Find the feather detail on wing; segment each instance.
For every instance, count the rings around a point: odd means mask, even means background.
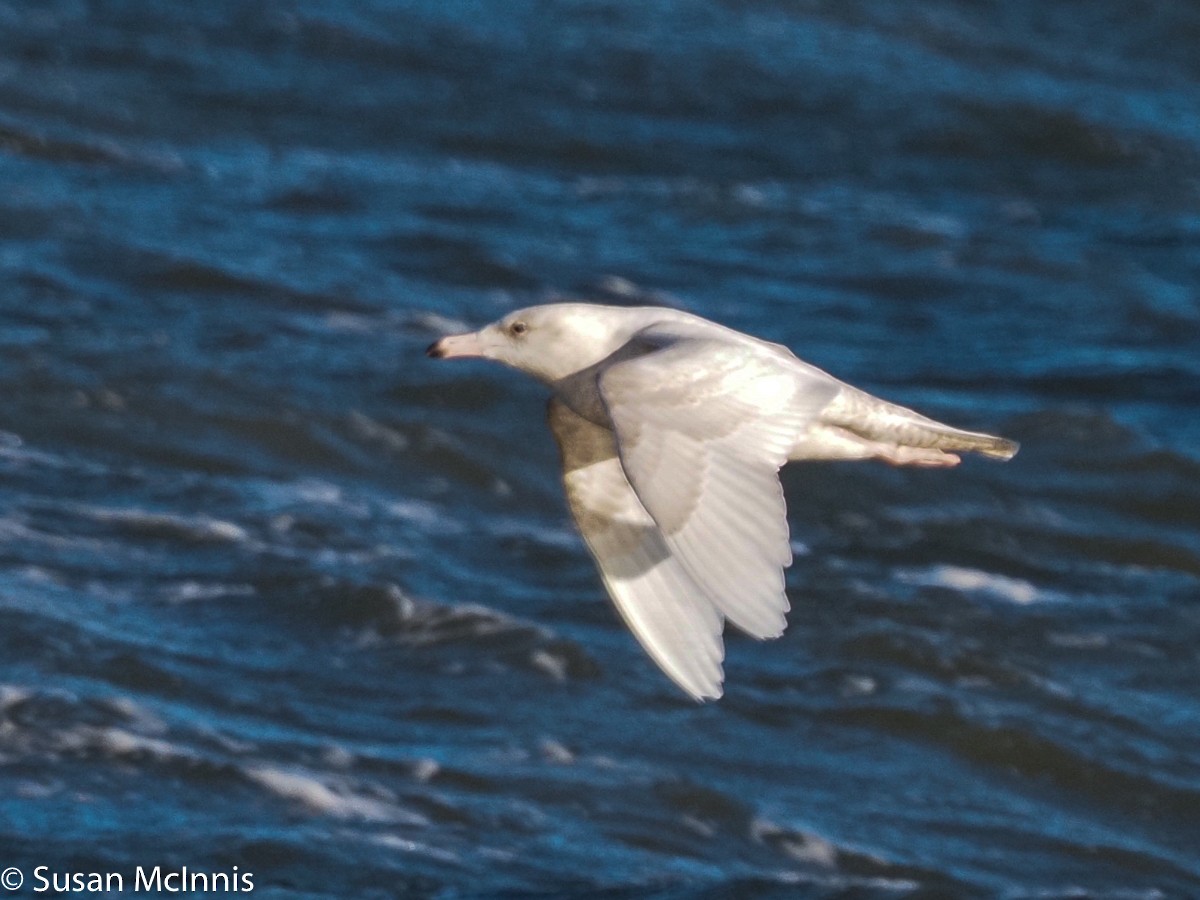
[[[636,338],[658,349],[616,362],[599,375],[600,393],[612,420],[623,470],[646,511],[660,528],[666,548],[730,621],[755,638],[779,637],[786,625],[787,602],[782,571],[791,561],[786,509],[778,471],[798,437],[807,429],[838,390],[836,384],[800,378],[772,351],[747,354],[745,346],[731,346],[724,341],[676,333],[656,326]]]
[[[618,611],[650,656],[674,682],[696,699],[715,698],[722,694],[723,618],[706,593],[672,555],[657,525],[642,505],[624,473],[612,432],[581,417],[557,399],[549,401],[548,420],[562,456],[564,486],[571,511]]]

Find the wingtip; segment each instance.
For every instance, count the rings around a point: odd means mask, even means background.
[[[723,684],[718,684],[710,688],[704,689],[698,692],[686,687],[679,685],[697,706],[701,706],[706,704],[710,701],[719,701],[723,695]]]
[[[997,461],[1009,461],[1018,453],[1021,447],[1020,443],[1014,440],[1003,438],[996,438],[993,446],[985,450],[980,451],[986,456]]]
[[[656,660],[662,671],[676,688],[682,691],[695,705],[703,705],[710,701],[720,700],[724,692],[724,666],[718,666],[717,672],[709,675],[698,675],[694,673],[683,673]]]

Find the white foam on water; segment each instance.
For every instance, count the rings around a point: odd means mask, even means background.
[[[74,744],[78,740],[80,747],[93,747],[103,751],[110,756],[118,758],[150,756],[159,761],[180,760],[193,761],[197,758],[195,754],[166,740],[149,737],[116,727],[105,728],[83,728],[64,734],[67,744]]]
[[[32,692],[24,688],[9,684],[0,684],[0,711],[6,710],[14,706],[27,700],[32,696]]]
[[[908,584],[946,588],[965,593],[983,593],[1019,605],[1027,605],[1050,598],[1047,594],[1028,581],[970,568],[947,565],[941,565],[923,569],[902,569],[895,572],[897,579]]]
[[[450,851],[394,834],[372,835],[371,842],[382,847],[406,853],[415,854],[449,863],[457,863],[462,861],[459,856]]]
[[[778,846],[788,857],[797,862],[833,869],[837,867],[839,851],[835,844],[824,838],[808,832],[796,832],[786,829],[767,819],[755,818],[750,825],[750,836],[759,843],[769,842]]]
[[[161,590],[168,603],[178,604],[235,597],[252,597],[256,592],[253,586],[246,584],[206,583],[190,580],[167,585]]]
[[[488,529],[491,534],[500,538],[510,538],[527,539],[546,547],[573,551],[582,546],[577,534],[571,527],[548,527],[526,519],[516,518],[502,518],[488,523]]]
[[[357,435],[364,440],[373,442],[382,446],[394,453],[402,453],[409,448],[410,440],[405,434],[389,426],[384,424],[357,410],[352,410],[348,417],[350,426]]]
[[[379,799],[360,795],[343,786],[333,787],[312,774],[293,769],[287,770],[267,765],[258,765],[245,768],[244,773],[249,779],[279,797],[299,804],[315,812],[336,818],[375,822],[397,822],[417,826],[428,825],[428,820],[421,816],[398,808]]]
[[[414,317],[415,324],[439,335],[472,331],[474,327],[460,319],[446,316],[432,311],[423,311]]]
[[[551,653],[543,649],[537,649],[530,654],[530,662],[534,667],[550,676],[554,681],[563,682],[567,680],[568,672],[568,661],[562,657]]]
[[[133,508],[94,507],[80,506],[78,511],[98,521],[116,523],[136,528],[159,529],[176,533],[194,539],[234,543],[243,542],[249,539],[249,534],[243,527],[231,521],[200,515],[190,515]]]
[[[424,501],[409,499],[395,499],[384,503],[383,508],[389,517],[418,526],[427,532],[445,535],[464,534],[467,530],[461,522],[448,516],[442,509],[435,505]]]
[[[562,743],[552,738],[546,737],[539,742],[538,749],[543,759],[547,762],[558,765],[571,765],[576,761],[576,755]]]
[[[95,463],[66,457],[33,448],[18,434],[0,430],[0,460],[13,469],[19,469],[35,466],[56,470],[64,470],[88,474],[102,474],[108,471],[105,466]]]

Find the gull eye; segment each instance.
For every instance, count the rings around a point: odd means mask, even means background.
[[[516,321],[509,326],[509,330],[512,335],[518,336],[525,334],[528,330],[528,325],[522,321]]]

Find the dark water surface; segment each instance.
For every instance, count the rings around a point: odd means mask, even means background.
[[[0,867],[20,866],[31,896],[35,870],[133,873],[137,866],[253,874],[254,894],[273,897],[1182,898],[1200,895],[1200,4],[1156,3],[510,0],[505,2],[0,0]],[[613,614],[564,508],[539,387],[499,368],[431,363],[420,352],[433,338],[555,295],[672,303],[780,342],[849,381],[962,426],[1001,431],[1025,444],[1015,462],[928,473],[867,465],[810,465],[785,472],[797,560],[789,575],[790,631],[770,645],[731,638],[724,701],[695,706],[657,672]]]

